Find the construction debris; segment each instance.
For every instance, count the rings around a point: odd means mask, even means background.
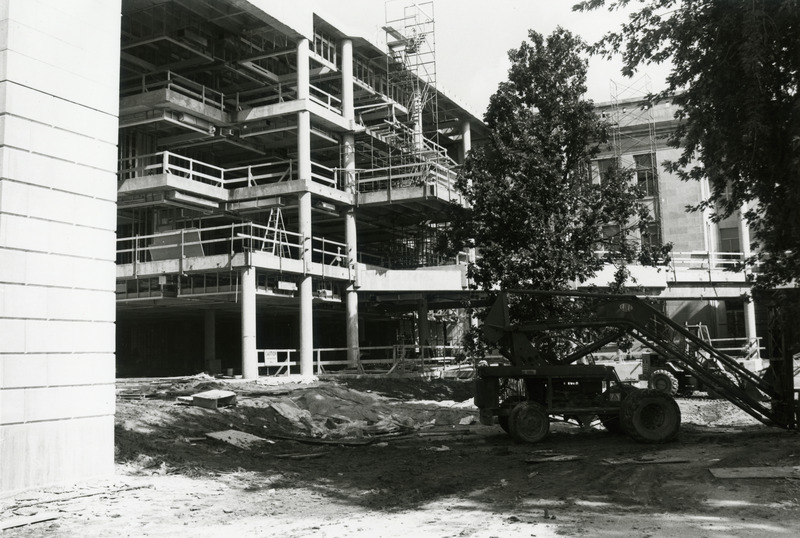
[[[749,467],[727,468],[710,468],[709,470],[714,477],[722,479],[744,478],[795,478],[800,479],[800,466],[777,466],[775,467]]]
[[[181,396],[177,398],[179,402],[210,409],[216,409],[220,407],[232,406],[236,404],[236,393],[224,390],[210,390],[189,396]]]
[[[377,439],[324,439],[296,436],[286,435],[274,433],[269,433],[270,437],[278,439],[293,441],[306,444],[319,445],[346,446],[363,446],[372,444]]]
[[[236,430],[227,430],[223,431],[215,432],[205,434],[207,437],[228,443],[242,449],[248,450],[259,444],[264,443],[274,444],[274,441],[266,439],[250,434]]]
[[[311,453],[291,454],[277,454],[272,457],[283,459],[299,460],[308,459],[314,459],[319,458],[324,456],[324,452],[315,452]]]
[[[666,464],[689,463],[691,460],[684,458],[664,458],[643,456],[638,458],[611,458],[603,459],[602,462],[607,465],[611,465],[634,464],[638,465],[655,464]]]
[[[583,458],[579,456],[569,455],[550,455],[525,459],[526,463],[533,463],[531,464],[543,463],[560,462],[575,461],[583,459]]]

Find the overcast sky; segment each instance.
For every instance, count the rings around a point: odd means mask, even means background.
[[[588,42],[594,42],[608,30],[618,28],[626,16],[601,10],[588,13],[572,13],[573,0],[434,0],[437,86],[482,117],[491,94],[496,90],[498,83],[506,79],[509,64],[507,54],[509,49],[516,48],[526,39],[528,30],[532,29],[546,36],[559,25],[581,36]],[[632,97],[643,94],[649,78],[649,90],[654,91],[662,89],[666,72],[664,68],[656,66],[632,79],[625,79],[620,72],[621,62],[608,62],[595,58],[590,61],[587,96],[597,102],[610,101],[612,94],[612,81],[616,82],[618,97]],[[385,41],[383,27],[386,16],[386,9],[384,0],[341,0],[333,5],[342,6],[342,19],[353,25],[353,29],[363,32],[363,36],[374,41]],[[396,0],[390,4],[390,15],[410,4],[412,0]],[[333,0],[324,0],[324,5]]]

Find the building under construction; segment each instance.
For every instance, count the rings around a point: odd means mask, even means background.
[[[253,379],[261,374],[292,373],[308,377],[332,368],[357,368],[371,361],[397,363],[398,354],[452,353],[461,321],[449,310],[460,305],[453,298],[467,287],[465,267],[471,252],[445,259],[436,247],[451,203],[462,203],[453,183],[470,145],[488,135],[479,118],[437,88],[433,3],[388,2],[383,27],[385,43],[376,44],[302,2],[284,3],[235,0],[0,0],[2,78],[0,91],[0,490],[15,490],[113,472],[115,376],[225,372]],[[665,104],[652,121],[618,125],[630,135],[646,130],[648,142],[625,150],[611,147],[605,157],[632,161],[651,195],[660,228],[653,233],[683,252],[669,271],[641,274],[639,282],[653,296],[723,301],[728,313],[741,311],[747,338],[754,338],[752,307],[744,277],[720,271],[736,249],[730,226],[709,234],[702,218],[682,213],[686,195],[695,203],[702,195],[656,168],[665,151],[660,132],[670,127],[671,112]],[[621,99],[607,107],[607,113],[622,114],[628,105]],[[746,229],[739,226],[738,251],[747,249]]]
[[[301,2],[286,5],[235,0],[95,0],[76,4],[50,1],[4,0],[2,6],[4,67],[0,197],[2,412],[0,431],[2,491],[112,472],[113,466],[114,376],[228,372],[248,378],[280,372],[308,377],[327,368],[358,367],[366,352],[383,361],[404,344],[410,354],[425,354],[419,345],[444,346],[459,321],[433,323],[439,293],[464,290],[466,255],[443,259],[435,249],[448,206],[460,200],[453,181],[472,140],[486,135],[481,121],[436,88],[433,3],[386,3],[385,43],[375,44]]]
[[[238,2],[147,1],[125,0],[122,5],[117,263],[117,366],[120,375],[159,375],[231,371],[251,379],[261,373],[291,372],[309,376],[326,368],[359,365],[360,347],[372,348],[376,355],[397,344],[444,345],[448,330],[433,332],[428,328],[428,293],[465,288],[465,259],[444,259],[437,254],[437,243],[449,204],[460,200],[453,187],[458,168],[474,136],[483,136],[482,122],[436,89],[433,3],[386,6],[386,49],[350,33],[316,12],[293,9],[289,18]]]

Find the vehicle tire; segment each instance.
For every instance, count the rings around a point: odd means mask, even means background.
[[[500,409],[512,409],[515,405],[526,400],[520,395],[512,396],[505,399],[500,405]],[[507,433],[510,433],[509,426],[509,415],[498,415],[498,423],[503,430]]]
[[[625,432],[620,421],[620,414],[619,412],[611,414],[600,414],[598,417],[603,425],[609,432],[617,434],[623,434]],[[628,395],[635,390],[635,388],[624,384],[615,384],[603,393],[603,398],[606,402],[611,400],[611,394],[621,393],[620,402],[624,402]]]
[[[626,433],[639,442],[656,443],[663,443],[673,440],[677,435],[681,421],[681,415],[679,407],[673,397],[657,390],[649,389],[635,390],[623,402],[620,412],[620,422]]]
[[[651,375],[648,384],[649,388],[662,392],[671,396],[673,396],[677,394],[679,387],[679,383],[676,377],[670,372],[666,370],[655,370]]]
[[[545,437],[549,431],[549,417],[546,408],[540,404],[532,401],[526,401],[517,404],[512,410],[509,416],[509,427],[512,438],[516,441],[522,443],[536,443]]]

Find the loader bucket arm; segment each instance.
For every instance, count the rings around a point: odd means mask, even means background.
[[[500,293],[490,309],[488,314],[483,323],[483,335],[487,342],[494,344],[498,342],[511,331],[509,311],[506,293]]]

